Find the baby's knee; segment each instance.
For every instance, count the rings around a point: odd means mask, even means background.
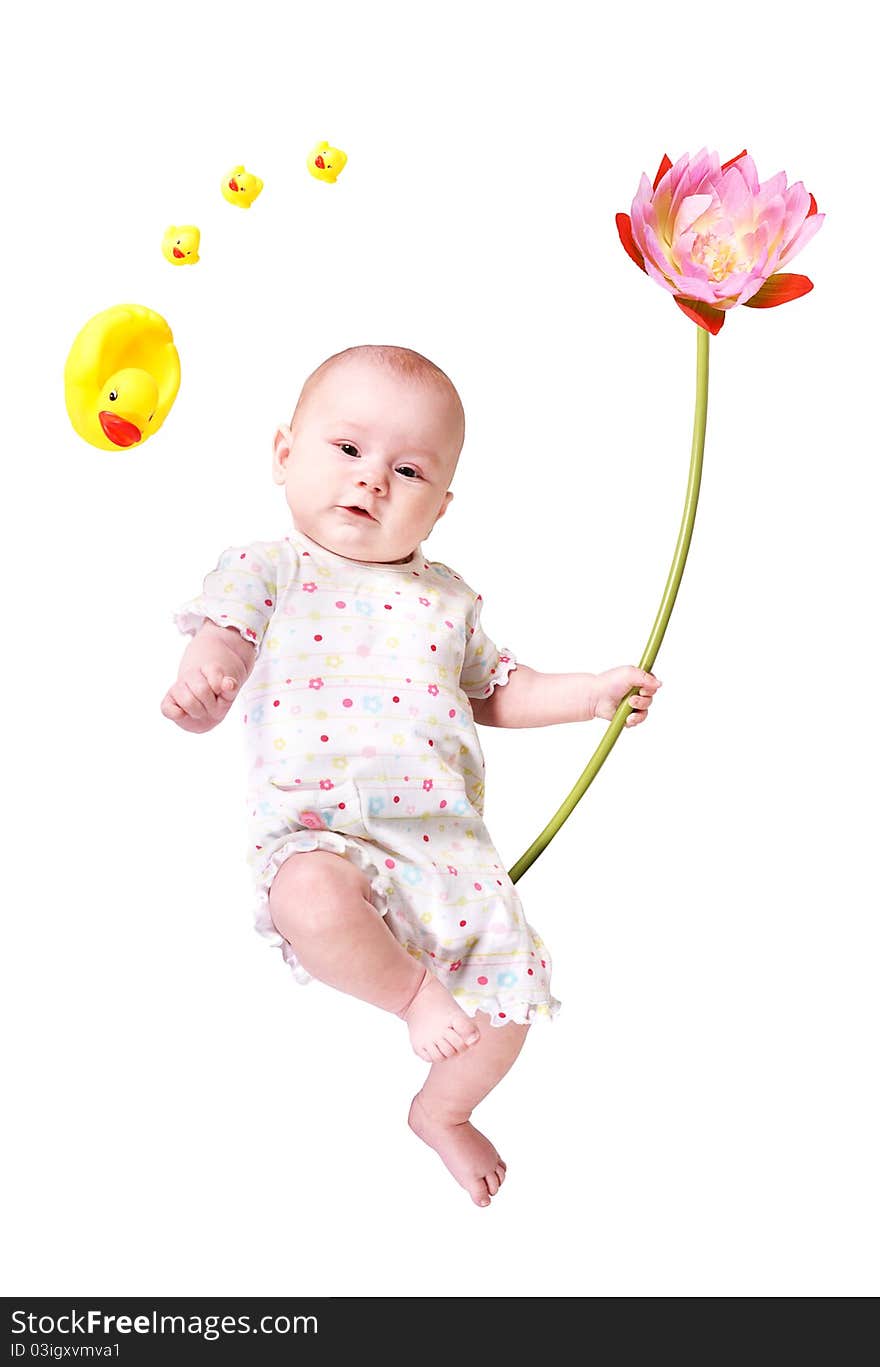
[[[350,916],[353,903],[359,903],[369,895],[369,884],[363,872],[344,856],[326,850],[301,851],[286,860],[276,874],[269,891],[269,907],[274,925],[281,935],[291,943],[299,936],[323,933],[336,929]]]

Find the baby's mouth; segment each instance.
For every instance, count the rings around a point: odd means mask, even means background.
[[[375,520],[366,510],[356,505],[343,505],[343,510],[358,515],[367,520]]]

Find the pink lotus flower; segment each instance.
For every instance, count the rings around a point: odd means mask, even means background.
[[[717,154],[702,150],[695,158],[683,157],[675,166],[664,156],[652,187],[644,175],[629,215],[620,213],[616,221],[622,245],[636,264],[672,294],[678,307],[696,324],[697,375],[691,456],[684,510],[679,535],[661,602],[638,668],[651,672],[675,605],[690,546],[700,490],[707,421],[710,335],[719,332],[727,310],[740,303],[754,307],[772,307],[811,291],[813,283],[805,277],[778,271],[808,242],[824,221],[813,198],[800,183],[789,188],[783,172],[761,186],[753,163],[745,151],[720,167]],[[613,719],[577,783],[547,825],[508,873],[515,884],[552,840],[589,787],[628,722],[632,689],[620,700]]]
[[[778,271],[809,242],[824,221],[815,200],[800,182],[788,188],[785,171],[760,185],[755,165],[745,150],[720,167],[718,154],[702,149],[693,159],[684,154],[674,166],[665,154],[652,186],[644,174],[631,207],[632,218],[621,212],[615,217],[622,245],[637,265],[674,296],[676,303],[690,319],[714,335],[723,325],[725,312],[739,304],[755,307],[773,307],[805,294],[814,287],[808,277]]]

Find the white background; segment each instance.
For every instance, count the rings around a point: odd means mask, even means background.
[[[871,56],[854,6],[763,13],[758,29],[733,8],[674,13],[656,6],[339,4],[320,10],[271,3],[134,6],[85,3],[15,11],[4,66],[4,771],[7,794],[2,889],[9,1115],[3,1134],[8,1294],[875,1295],[878,1199],[876,828],[876,387],[871,282],[877,218]],[[561,1017],[534,1037],[477,1118],[510,1165],[508,1181],[489,1211],[477,1209],[404,1122],[423,1073],[399,1022],[316,984],[302,990],[250,922],[239,715],[205,738],[183,734],[158,712],[184,644],[170,618],[230,544],[285,535],[287,509],[270,476],[271,435],[289,416],[304,375],[329,353],[365,341],[410,345],[436,360],[460,387],[469,422],[452,508],[425,546],[484,594],[486,629],[539,671],[599,670],[638,660],[655,617],[678,532],[690,452],[696,330],[620,249],[613,219],[662,159],[707,145],[727,159],[747,146],[764,180],[782,168],[814,192],[828,221],[791,268],[814,279],[812,295],[772,311],[736,310],[713,342],[705,473],[690,562],[655,670],[665,685],[645,725],[626,733],[562,833],[518,886],[530,919],[552,947]],[[182,358],[183,386],[163,430],[138,451],[101,453],[74,436],[63,406],[61,371],[74,334],[96,311],[129,300],[150,305],[170,321]],[[483,734],[489,827],[509,868],[567,795],[603,733],[602,723]],[[201,263],[175,271],[159,253],[165,227],[189,221],[202,228]],[[239,160],[266,182],[248,213],[222,200],[219,180]],[[309,178],[304,157],[323,136],[350,156],[335,188]]]

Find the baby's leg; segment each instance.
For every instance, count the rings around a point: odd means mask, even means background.
[[[518,1056],[530,1027],[512,1022],[500,1027],[491,1027],[488,1016],[478,1012],[480,1019],[480,1041],[440,1068],[433,1066],[423,1087],[413,1100],[408,1122],[416,1134],[437,1152],[457,1181],[467,1189],[476,1205],[489,1206],[491,1196],[496,1195],[506,1174],[506,1166],[489,1140],[469,1123],[471,1112],[508,1071]]]
[[[285,860],[272,882],[269,895],[270,912],[277,930],[293,946],[307,973],[332,986],[406,1019],[415,1053],[432,1064],[454,1057],[480,1038],[476,1025],[455,1003],[448,991],[401,946],[369,901],[369,883],[362,870],[345,857],[326,850],[300,852]]]

